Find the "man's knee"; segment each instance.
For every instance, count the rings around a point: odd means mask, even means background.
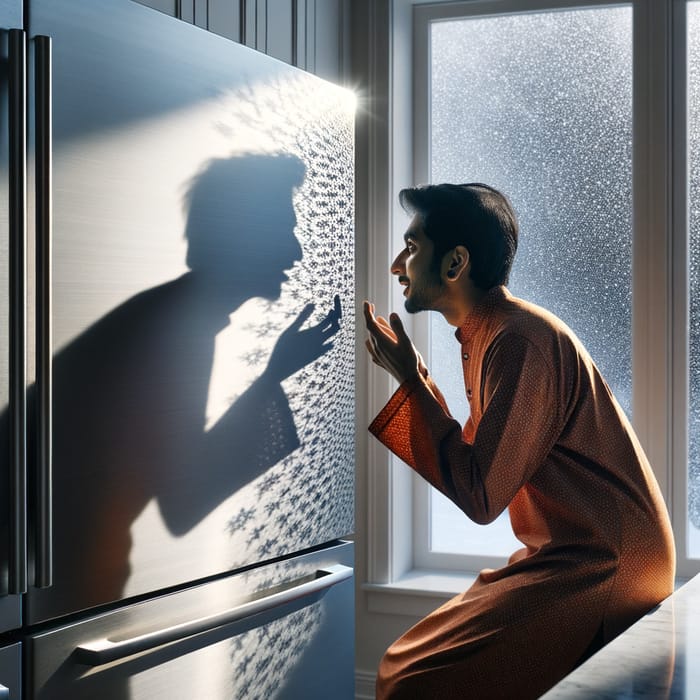
[[[433,674],[428,668],[420,670],[413,665],[412,660],[398,650],[396,643],[387,650],[380,663],[377,676],[376,689],[376,700],[426,700],[436,697],[431,691],[431,687],[434,681]]]
[[[405,691],[405,687],[408,679],[405,667],[401,663],[396,657],[393,647],[389,647],[380,662],[378,670],[376,686],[376,700],[399,700],[402,698],[416,697],[412,696]]]

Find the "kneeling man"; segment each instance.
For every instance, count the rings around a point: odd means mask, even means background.
[[[413,218],[405,234],[405,246],[390,268],[404,287],[407,311],[436,310],[456,329],[471,417],[463,427],[452,418],[442,396],[395,313],[387,319],[375,315],[374,306],[366,301],[367,347],[375,363],[389,371],[400,385],[369,429],[386,446],[456,504],[473,522],[489,523],[508,507],[513,531],[523,545],[502,569],[482,571],[473,586],[419,622],[389,648],[381,662],[377,684],[377,700],[536,698],[672,592],[675,569],[674,545],[668,514],[652,470],[628,420],[582,343],[560,319],[543,309],[513,296],[505,286],[517,247],[518,227],[509,201],[492,187],[477,183],[432,185],[402,190],[399,200]]]

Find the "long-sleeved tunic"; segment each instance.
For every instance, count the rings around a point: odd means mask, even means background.
[[[513,531],[523,545],[502,569],[482,571],[473,586],[422,620],[389,648],[379,668],[377,699],[464,698],[537,698],[600,646],[610,640],[672,592],[675,569],[674,545],[669,519],[656,479],[628,420],[582,344],[560,320],[543,309],[512,296],[505,287],[496,287],[482,300],[455,334],[461,345],[465,387],[472,414],[463,428],[451,417],[440,393],[428,375],[404,382],[370,426],[370,432],[478,523],[489,523],[508,507]]]

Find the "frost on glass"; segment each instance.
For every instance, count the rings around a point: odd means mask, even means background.
[[[688,499],[689,557],[700,557],[700,46],[700,3],[692,2],[688,4],[688,125],[689,201],[689,265],[690,305],[689,324],[690,328],[689,351],[689,445]]]
[[[546,307],[567,323],[583,341],[626,412],[631,415],[631,229],[632,207],[632,9],[624,6],[435,22],[431,29],[430,182],[486,182],[508,194],[521,222],[519,247],[509,286],[514,294]],[[431,325],[431,367],[454,413],[464,412],[464,388],[453,330],[436,317]],[[433,509],[433,549],[473,553],[473,543],[485,535],[475,525],[467,536],[464,516],[454,509],[450,527],[440,528],[446,517],[439,507]],[[513,549],[502,537],[491,548],[505,555]]]

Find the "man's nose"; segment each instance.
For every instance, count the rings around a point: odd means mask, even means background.
[[[392,263],[390,269],[392,274],[396,275],[400,275],[404,274],[405,270],[405,251],[401,251],[396,257]]]

